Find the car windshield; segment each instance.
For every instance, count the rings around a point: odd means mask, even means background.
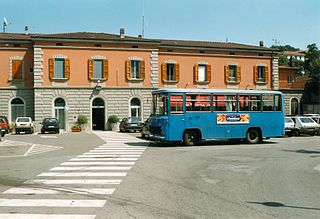
[[[44,123],[56,124],[57,123],[57,119],[53,118],[48,118],[44,120]]]
[[[167,95],[163,94],[157,94],[153,95],[153,112],[151,113],[158,115],[166,115],[168,114],[167,109]]]
[[[140,121],[141,120],[137,117],[132,117],[131,119],[131,123],[139,123]]]
[[[300,118],[301,122],[304,123],[314,123],[314,122],[311,118],[305,117],[307,118]]]
[[[29,118],[19,118],[18,117],[17,122],[30,122]]]
[[[285,118],[285,122],[288,123],[293,123],[293,120],[290,118]]]

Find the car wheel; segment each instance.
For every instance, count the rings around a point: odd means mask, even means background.
[[[56,134],[59,134],[60,132],[60,130],[58,130],[57,129]]]

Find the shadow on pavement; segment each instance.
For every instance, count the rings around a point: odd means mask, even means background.
[[[320,210],[320,208],[308,207],[297,206],[287,205],[284,204],[279,202],[248,202],[246,203],[252,204],[256,204],[263,205],[269,207],[274,207],[279,208],[277,207],[293,208],[299,209],[312,210]]]

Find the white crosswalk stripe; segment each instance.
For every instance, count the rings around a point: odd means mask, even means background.
[[[63,162],[58,166],[52,168],[48,171],[40,173],[33,179],[28,180],[24,182],[24,186],[10,188],[3,192],[0,198],[0,207],[15,207],[19,209],[16,213],[4,212],[0,212],[0,218],[11,219],[23,218],[29,219],[92,219],[96,216],[92,214],[87,214],[82,209],[83,215],[76,212],[69,212],[64,214],[62,209],[67,208],[74,209],[85,208],[89,209],[102,207],[106,204],[105,195],[112,195],[127,174],[127,173],[141,156],[147,147],[139,146],[130,146],[125,142],[143,142],[141,140],[129,135],[120,133],[100,132],[94,132],[98,137],[107,142],[87,152]],[[31,155],[59,149],[59,147],[50,146],[38,144],[33,144],[25,155]],[[59,213],[52,211],[52,215],[45,212],[41,213],[41,208],[60,208]],[[83,195],[93,194],[95,198],[87,199],[72,198],[72,197]],[[40,209],[35,212],[28,210],[28,213],[22,213],[23,209],[18,207],[32,207],[32,209]],[[0,146],[12,144],[14,142],[6,141]],[[6,195],[10,197],[2,197]],[[11,197],[18,196],[15,198]]]

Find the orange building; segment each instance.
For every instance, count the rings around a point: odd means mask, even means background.
[[[82,114],[88,117],[89,121],[87,129],[107,129],[107,117],[114,114],[121,118],[129,116],[139,116],[144,120],[151,114],[151,91],[160,88],[188,88],[255,89],[279,90],[278,67],[278,52],[270,48],[232,43],[149,39],[125,36],[123,30],[120,35],[100,33],[32,34],[20,34],[0,33],[0,114],[7,115],[10,121],[14,121],[15,117],[24,115],[33,117],[36,123],[41,122],[44,117],[58,117],[63,129],[69,130],[77,116]]]
[[[298,71],[300,71],[300,68],[296,67],[284,66],[279,66],[279,90],[283,92],[285,95],[285,113],[288,115],[298,115],[302,114],[301,100],[303,95],[305,85],[308,79],[306,76],[298,76]]]

